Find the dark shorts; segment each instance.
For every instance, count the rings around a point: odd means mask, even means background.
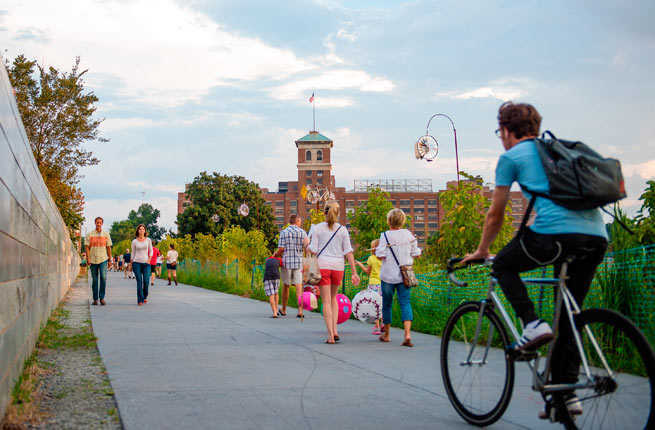
[[[167,263],[166,266],[167,270],[176,270],[177,264],[171,264]]]
[[[162,263],[157,263],[156,265],[157,267],[161,267],[162,265]]]
[[[151,273],[155,273],[154,272],[157,266],[156,265],[152,265],[151,263],[150,267],[151,265]]]

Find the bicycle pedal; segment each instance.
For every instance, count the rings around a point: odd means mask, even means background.
[[[518,349],[510,348],[506,348],[506,352],[509,358],[517,362],[521,362],[532,361],[538,357],[538,353],[536,350],[532,351],[526,351]]]

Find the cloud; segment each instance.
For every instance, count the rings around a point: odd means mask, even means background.
[[[366,72],[359,70],[354,70],[342,69],[324,72],[319,75],[298,80],[282,85],[273,88],[269,91],[272,97],[279,100],[303,100],[315,89],[317,93],[316,99],[317,103],[321,103],[321,90],[328,91],[350,90],[354,89],[364,92],[391,92],[394,87],[393,82],[385,78],[372,76]]]
[[[508,78],[492,81],[487,85],[471,89],[439,92],[435,94],[435,98],[447,98],[459,100],[484,99],[489,98],[504,101],[519,99],[528,95],[535,86],[534,82],[526,78]]]
[[[357,34],[351,32],[345,29],[341,29],[337,32],[336,36],[337,38],[347,40],[351,42],[355,42],[358,38]]]
[[[108,118],[104,120],[101,126],[103,132],[110,132],[136,128],[173,127],[189,127],[204,123],[221,119],[230,127],[238,127],[263,119],[259,116],[248,112],[240,113],[225,113],[204,112],[191,114],[186,118],[181,118],[177,114],[173,120],[169,118],[156,120],[148,118],[135,117],[125,118]]]
[[[638,175],[645,179],[655,179],[655,159],[640,163],[626,163],[622,165],[622,170],[626,176]]]
[[[172,0],[152,0],[92,2],[73,0],[63,9],[56,2],[42,1],[38,6],[31,2],[12,0],[7,7],[9,15],[5,16],[10,40],[25,34],[39,34],[39,41],[28,39],[6,46],[10,51],[29,52],[35,57],[55,66],[69,68],[73,58],[80,54],[83,66],[116,77],[121,84],[119,96],[161,106],[174,106],[202,98],[212,87],[266,79],[278,80],[315,68],[312,64],[297,57],[291,50],[274,47],[257,38],[240,36],[229,32],[204,14],[182,6]]]

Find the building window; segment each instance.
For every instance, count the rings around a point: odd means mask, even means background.
[[[277,207],[282,206],[283,208],[284,204],[284,201],[279,200],[275,202],[275,206],[279,206]]]
[[[436,206],[437,204],[437,200],[435,199],[431,200],[428,200],[428,205],[432,206]]]
[[[353,207],[355,203],[353,200],[347,200],[346,202],[346,206],[349,207]]]
[[[403,206],[409,206],[410,204],[410,200],[400,200],[400,205]]]
[[[424,208],[422,207],[416,207],[415,205],[414,212],[417,213],[424,213]]]
[[[424,204],[424,200],[414,200],[414,206],[423,206]]]
[[[434,229],[438,229],[438,223],[428,223],[428,227],[430,230]]]
[[[429,215],[428,218],[428,220],[438,220],[438,216],[436,215]]]
[[[308,178],[307,180],[306,178],[306,184],[311,185],[312,183],[312,179]]]
[[[323,178],[318,178],[317,180],[317,184],[323,184]]]
[[[305,159],[306,161],[310,161],[312,160],[311,151],[307,150],[309,151],[306,151],[306,154]]]
[[[290,203],[291,207],[295,207],[293,208],[297,207],[297,201],[295,200],[291,200]]]
[[[424,231],[420,230],[418,230],[414,232],[415,236],[422,238],[424,235],[425,234]]]
[[[424,223],[415,223],[414,226],[415,229],[418,229],[423,230],[424,228]]]
[[[306,171],[306,175],[307,177],[311,177],[312,176],[312,172],[313,171],[310,170]]]
[[[422,215],[415,215],[414,220],[417,221],[424,221],[424,216]]]
[[[319,177],[323,176],[323,172],[321,171],[317,171],[317,176]]]
[[[401,207],[401,210],[407,214],[410,212],[410,208],[408,207]]]
[[[316,159],[318,161],[322,161],[323,159],[322,151],[318,149]]]
[[[428,213],[437,213],[438,211],[439,210],[435,207],[429,207],[428,209]]]

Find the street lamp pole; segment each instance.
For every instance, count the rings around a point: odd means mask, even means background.
[[[453,131],[456,157],[456,161],[457,177],[458,189],[460,180],[459,175],[460,170],[459,169],[458,150],[457,137],[456,130],[454,122],[448,114],[438,113],[431,116],[428,121],[426,128],[426,135],[429,135],[429,127],[432,120],[436,117],[443,117],[447,119],[450,123]]]

